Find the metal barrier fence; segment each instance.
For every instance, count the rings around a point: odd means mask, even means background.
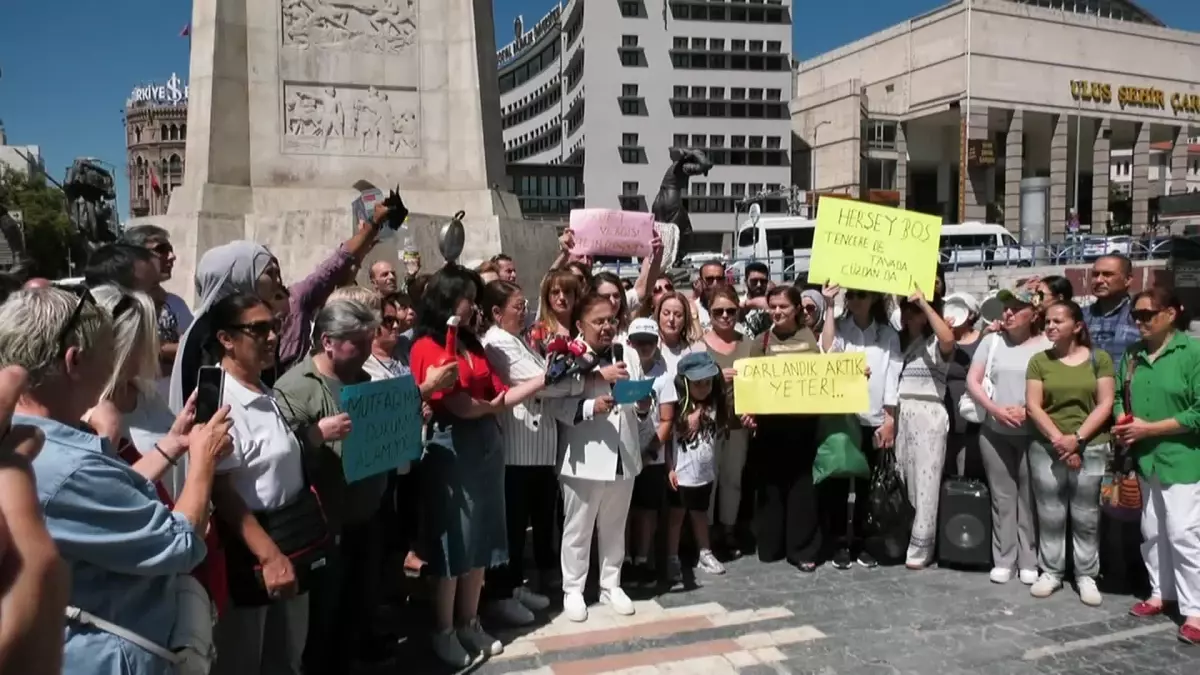
[[[1163,237],[1151,239],[1117,236],[1113,237],[1082,237],[1074,240],[1003,246],[954,246],[940,250],[940,263],[947,272],[976,269],[988,270],[1007,267],[1058,266],[1088,264],[1105,255],[1120,254],[1134,261],[1163,260],[1170,257],[1173,238]],[[797,250],[791,255],[775,255],[740,259],[715,253],[709,258],[695,254],[689,254],[685,267],[695,270],[709,260],[715,259],[724,262],[733,283],[741,283],[746,265],[751,262],[761,262],[767,265],[771,278],[777,282],[792,282],[807,275],[811,250]],[[607,270],[627,278],[635,278],[640,270],[640,262],[630,261],[598,263],[595,270]],[[1200,244],[1200,237],[1180,237]]]

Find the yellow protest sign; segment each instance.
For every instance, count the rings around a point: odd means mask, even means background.
[[[912,295],[915,283],[928,297],[932,297],[938,259],[938,247],[942,225],[940,216],[933,216],[854,200],[822,197],[819,204],[808,278],[811,283],[830,281],[843,287],[906,296]]]
[[[739,359],[735,361],[734,394],[736,414],[794,414],[859,413],[869,409],[868,383],[865,354],[858,353],[785,355]]]

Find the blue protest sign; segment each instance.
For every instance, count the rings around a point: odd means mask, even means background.
[[[340,399],[341,410],[351,417],[351,432],[342,443],[342,462],[346,482],[353,482],[397,467],[407,461],[419,460],[422,452],[421,434],[422,430],[421,401],[419,389],[411,375],[396,378],[342,387]]]
[[[653,377],[648,379],[634,380],[618,380],[613,387],[613,397],[615,402],[619,404],[635,403],[644,399],[651,395],[655,380]]]

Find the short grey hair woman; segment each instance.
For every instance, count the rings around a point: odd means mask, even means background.
[[[70,617],[65,634],[63,673],[70,675],[100,672],[121,672],[139,675],[166,675],[174,671],[175,629],[181,606],[178,593],[182,578],[205,557],[206,547],[201,537],[207,526],[209,496],[216,464],[230,446],[223,411],[190,438],[191,472],[174,510],[157,499],[152,485],[123,461],[112,456],[106,442],[78,422],[95,403],[110,381],[115,340],[112,318],[84,286],[72,290],[52,288],[18,291],[0,309],[0,365],[18,365],[29,371],[29,389],[17,404],[13,424],[37,426],[46,435],[44,449],[33,462],[39,498],[48,529],[71,573]],[[104,626],[114,625],[141,638],[133,641]]]

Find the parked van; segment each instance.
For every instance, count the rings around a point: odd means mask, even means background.
[[[771,278],[777,280],[792,281],[796,276],[807,273],[813,243],[816,221],[805,217],[793,216],[767,217],[759,217],[756,224],[750,219],[743,222],[739,227],[735,244],[735,260],[740,261],[757,260],[767,263]]]
[[[942,225],[941,238],[939,242],[940,262],[951,269],[981,265],[988,266],[995,264],[1002,266],[1031,266],[1035,261],[1035,247],[1021,245],[1011,233],[1001,225],[975,222]]]

